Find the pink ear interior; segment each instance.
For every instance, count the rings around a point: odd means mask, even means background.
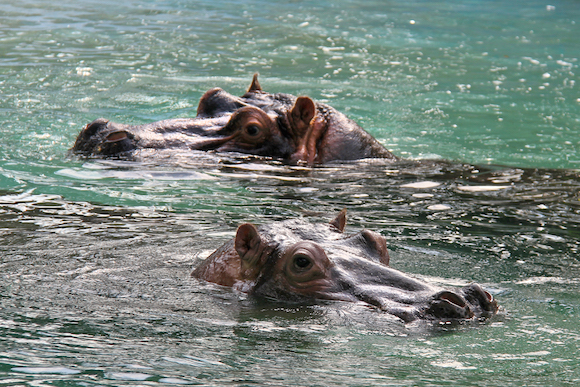
[[[313,100],[308,97],[298,97],[291,111],[291,113],[295,120],[299,121],[302,125],[309,126],[310,122],[315,115],[316,111],[316,107]]]
[[[249,223],[246,223],[239,226],[236,235],[234,245],[235,243],[235,249],[238,253],[241,259],[246,261],[249,257],[247,256],[253,252],[257,252],[259,246],[261,241],[258,231],[254,225]]]

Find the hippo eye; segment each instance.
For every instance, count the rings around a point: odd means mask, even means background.
[[[311,258],[305,255],[301,254],[298,254],[293,257],[293,264],[296,269],[300,271],[306,270],[307,269],[311,267],[313,263],[312,262]]]
[[[256,146],[263,146],[266,141],[271,137],[271,131],[276,128],[276,124],[270,116],[262,110],[256,107],[250,106],[246,106],[233,113],[228,123],[224,129],[225,132],[234,135],[236,144],[248,150],[255,149]]]
[[[284,273],[287,285],[296,291],[308,293],[307,289],[314,290],[314,288],[321,288],[328,285],[325,279],[328,275],[328,271],[332,265],[323,248],[317,244],[311,241],[299,241],[287,250],[281,258],[280,262],[283,266],[281,268]]]
[[[257,136],[260,132],[260,128],[256,125],[248,125],[245,129],[245,130],[248,135],[252,137]]]

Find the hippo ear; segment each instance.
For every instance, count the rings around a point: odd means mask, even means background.
[[[304,97],[298,97],[294,105],[291,110],[290,114],[294,123],[298,127],[295,129],[302,130],[306,130],[310,125],[311,120],[313,119],[316,113],[316,107],[314,102],[311,98],[303,96]]]
[[[336,217],[336,218],[329,223],[341,232],[343,232],[346,225],[346,214],[347,210],[343,209]]]
[[[366,247],[371,251],[373,255],[378,256],[380,262],[387,266],[389,265],[390,259],[387,247],[386,240],[383,236],[375,232],[364,229],[361,234],[364,239]]]
[[[262,240],[257,229],[253,224],[246,223],[239,226],[236,235],[234,245],[235,245],[235,249],[242,260],[242,265],[247,268],[256,265],[260,260],[261,256],[264,252]]]
[[[262,89],[260,84],[258,80],[258,73],[255,73],[251,84],[247,92],[249,93],[252,92],[262,92]]]

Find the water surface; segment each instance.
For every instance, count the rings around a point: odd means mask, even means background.
[[[508,3],[496,1],[321,2],[211,1],[57,2],[7,0],[0,11],[0,380],[6,384],[35,385],[418,385],[577,385],[579,378],[580,250],[579,139],[578,45],[580,9],[575,1]],[[239,222],[263,223],[301,216],[314,222],[330,220],[344,207],[349,211],[348,233],[368,228],[387,237],[393,267],[443,286],[461,286],[473,281],[483,284],[503,305],[499,315],[488,321],[452,327],[408,324],[363,305],[339,303],[303,306],[268,303],[188,278],[192,267],[232,236]],[[236,95],[244,92],[256,71],[265,90],[311,96],[347,113],[396,154],[410,160],[392,164],[379,160],[307,168],[236,155],[205,154],[145,155],[137,161],[79,159],[67,153],[82,125],[101,116],[128,124],[195,115],[198,98],[209,88],[219,86]]]

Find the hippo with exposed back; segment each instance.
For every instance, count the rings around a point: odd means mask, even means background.
[[[298,97],[288,94],[270,94],[262,90],[256,74],[248,91],[241,97],[234,96],[219,88],[210,89],[201,98],[195,118],[172,119],[141,125],[134,126],[116,123],[100,118],[90,123],[80,132],[72,149],[73,153],[97,156],[111,156],[127,154],[136,150],[145,149],[214,150],[224,152],[237,152],[280,159],[291,163],[302,162],[309,164],[318,164],[338,160],[353,160],[367,158],[383,158],[396,160],[396,157],[353,121],[333,108],[304,96]]]
[[[447,321],[489,317],[497,312],[498,306],[493,297],[479,285],[474,284],[455,290],[446,290],[407,275],[389,266],[389,257],[385,237],[366,229],[354,235],[343,235],[346,219],[346,211],[342,211],[330,224],[313,224],[297,219],[273,223],[258,228],[248,223],[239,226],[235,238],[218,249],[201,263],[190,275],[194,277],[238,290],[256,296],[287,301],[339,300],[365,303],[398,317],[407,322],[419,319],[443,320]]]

